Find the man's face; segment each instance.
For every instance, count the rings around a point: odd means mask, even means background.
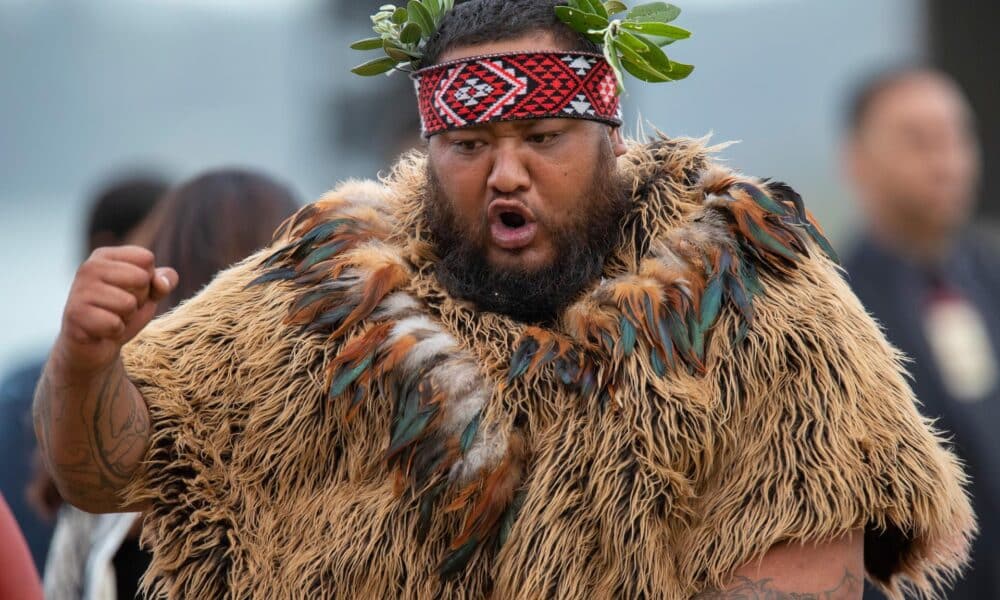
[[[495,123],[436,135],[429,140],[429,179],[432,185],[427,214],[441,253],[438,275],[453,293],[477,302],[482,308],[533,320],[547,317],[598,276],[628,204],[617,176],[616,157],[626,151],[618,132],[605,125],[591,121],[555,118]],[[543,35],[451,50],[441,57],[441,62],[476,55],[523,50],[559,50],[550,37]]]
[[[874,100],[852,144],[852,171],[867,196],[868,208],[887,225],[920,235],[945,236],[963,225],[970,216],[979,169],[979,156],[968,107],[964,99],[953,85],[933,73],[918,73],[906,77],[880,92]]]

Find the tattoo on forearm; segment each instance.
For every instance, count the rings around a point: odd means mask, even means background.
[[[127,483],[145,451],[150,429],[148,415],[136,393],[126,382],[124,371],[120,364],[105,372],[84,399],[75,397],[75,390],[57,386],[48,373],[44,372],[36,393],[34,416],[40,445],[48,467],[80,498],[86,501],[100,502],[112,497]],[[52,446],[53,427],[59,427],[64,433],[58,452]],[[69,430],[76,431],[76,435],[66,435]]]
[[[781,591],[773,587],[773,580],[769,578],[754,580],[744,577],[737,577],[729,589],[722,591],[713,591],[705,592],[696,596],[694,600],[855,600],[860,597],[863,589],[863,579],[849,570],[845,570],[845,574],[835,587],[823,591],[807,592]]]

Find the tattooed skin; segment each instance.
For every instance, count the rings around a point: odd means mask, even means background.
[[[121,364],[117,363],[100,375],[85,391],[56,382],[46,368],[36,390],[34,406],[35,427],[47,466],[61,484],[60,489],[70,493],[70,499],[76,503],[106,507],[110,499],[118,499],[118,493],[128,481],[145,453],[150,431],[149,417],[138,391],[126,378]],[[59,444],[53,445],[53,436],[55,428],[62,432]]]
[[[744,577],[737,577],[731,587],[724,591],[715,591],[705,592],[696,596],[694,600],[856,600],[860,598],[863,590],[863,579],[846,569],[845,574],[838,584],[832,588],[824,591],[810,592],[792,592],[779,590],[772,587],[773,580],[769,578],[754,580]]]

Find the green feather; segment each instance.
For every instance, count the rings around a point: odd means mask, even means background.
[[[444,579],[449,579],[459,574],[467,564],[471,558],[479,543],[478,538],[472,537],[464,544],[455,550],[448,553],[439,566],[439,570],[440,576]]]
[[[635,326],[625,315],[621,315],[619,320],[619,324],[621,336],[621,347],[625,356],[630,356],[634,350],[637,339],[637,331]]]
[[[709,282],[701,299],[699,330],[703,333],[709,329],[715,322],[721,309],[723,294],[723,272],[715,275]]]
[[[387,456],[392,456],[396,454],[401,450],[415,441],[423,434],[426,427],[437,413],[438,409],[437,405],[431,405],[417,412],[412,418],[401,422],[402,425],[397,433],[390,441],[390,447],[387,451]]]
[[[797,254],[790,248],[786,246],[759,226],[751,219],[747,218],[745,221],[750,232],[753,242],[787,259],[792,262],[796,262],[799,258]]]
[[[481,412],[477,412],[473,418],[468,424],[464,430],[460,440],[460,450],[463,455],[467,453],[472,444],[478,430],[481,418]]]
[[[336,255],[347,243],[344,239],[335,243],[322,245],[311,252],[299,265],[299,270],[304,271],[315,265]]]
[[[664,377],[666,373],[666,366],[664,361],[660,354],[660,349],[654,348],[650,354],[650,359],[651,365],[655,373],[660,377]]]
[[[293,315],[315,303],[323,300],[329,298],[331,294],[331,290],[326,288],[320,288],[301,297],[293,306],[289,312]]]
[[[739,278],[734,276],[730,273],[726,273],[724,277],[727,297],[735,306],[744,320],[749,321],[753,319],[752,302],[742,284]]]
[[[419,504],[419,514],[417,526],[417,542],[424,543],[428,534],[433,513],[433,508],[437,500],[446,487],[447,481],[442,481],[434,486],[423,495]]]
[[[248,289],[257,285],[273,281],[286,280],[294,278],[298,273],[293,269],[285,268],[280,268],[271,270],[258,277],[246,285],[244,289]]]
[[[670,335],[670,339],[681,355],[690,355],[692,350],[690,339],[690,333],[685,324],[685,320],[678,314],[674,312],[668,312],[667,317],[667,325]]]
[[[523,374],[527,369],[535,353],[539,347],[539,343],[533,338],[527,336],[521,343],[512,357],[507,379],[508,384],[512,382]]]
[[[329,398],[333,399],[340,396],[347,388],[352,383],[372,364],[374,357],[374,352],[365,357],[352,368],[341,368],[331,384],[329,392]]]
[[[811,237],[820,247],[827,257],[835,263],[840,265],[840,260],[838,255],[830,243],[818,230],[812,223],[805,222],[804,227]]]
[[[327,328],[336,329],[350,313],[354,308],[349,304],[343,304],[324,312],[317,317],[308,327],[309,330],[315,331]]]
[[[579,374],[579,367],[576,362],[567,358],[560,358],[555,363],[555,371],[560,380],[564,385],[568,386],[575,382]]]
[[[769,212],[779,215],[787,215],[786,207],[769,196],[762,190],[756,186],[743,182],[738,182],[733,186],[748,193],[757,204]]]
[[[657,330],[659,335],[659,339],[664,351],[664,357],[666,360],[667,365],[671,370],[674,366],[674,346],[672,342],[671,335],[667,327],[667,323],[662,319],[657,319]]]
[[[273,252],[272,254],[268,256],[262,264],[263,267],[269,267],[275,264],[279,259],[284,257],[289,251],[295,249],[300,245],[300,241],[296,239],[296,241],[286,245]]]
[[[596,377],[591,366],[588,366],[583,372],[580,378],[580,384],[579,382],[581,396],[589,397],[593,392],[596,387]]]
[[[504,546],[509,537],[515,522],[526,499],[526,492],[523,490],[517,492],[501,518],[498,531],[497,546],[498,550]]]
[[[353,221],[353,219],[343,218],[338,218],[320,224],[316,226],[301,237],[300,241],[303,245],[312,244],[324,241],[332,235],[343,225]]]

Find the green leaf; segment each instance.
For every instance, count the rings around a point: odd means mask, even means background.
[[[454,9],[454,0],[441,0],[442,8],[442,14],[449,12]]]
[[[664,74],[668,76],[671,70],[671,63],[669,59],[657,45],[640,35],[635,35],[627,31],[622,30],[619,33],[619,39],[627,40],[630,47],[636,48],[636,42],[643,44],[645,47],[645,51],[641,53],[646,62],[656,71]]]
[[[436,29],[434,19],[425,6],[420,2],[416,0],[409,0],[408,5],[409,17],[410,21],[418,25],[428,38],[432,36]]]
[[[399,62],[409,61],[415,58],[420,58],[422,54],[402,47],[389,40],[384,40],[383,49],[389,57]]]
[[[351,49],[358,50],[370,50],[381,49],[383,46],[383,40],[379,36],[374,38],[368,38],[354,42],[350,46]]]
[[[671,60],[671,68],[670,75],[671,79],[676,80],[684,79],[692,73],[694,69],[693,65],[676,62]]]
[[[642,54],[648,52],[648,46],[637,36],[620,30],[617,37],[614,38],[619,44],[627,46],[634,52]]]
[[[603,4],[598,0],[584,0],[584,2],[587,6],[583,7],[586,12],[592,13],[604,19],[608,19],[608,13]]]
[[[407,8],[398,7],[393,13],[391,19],[393,23],[400,25],[407,21]]]
[[[652,35],[644,35],[650,41],[654,43],[660,47],[666,46],[671,44],[677,40],[673,38],[664,37]]]
[[[609,16],[614,15],[621,12],[627,11],[628,9],[627,5],[619,1],[615,0],[610,0],[604,3],[605,9]]]
[[[630,48],[626,46],[619,40],[615,42],[615,48],[622,53],[623,57],[622,63],[623,69],[642,81],[653,82],[664,82],[672,80],[668,74],[659,71],[653,67],[640,55]]]
[[[400,35],[400,41],[406,44],[417,44],[421,40],[422,34],[422,27],[417,23],[410,20],[403,28]]]
[[[433,19],[435,23],[439,22],[443,14],[442,7],[439,0],[423,0],[423,4]]]
[[[381,74],[389,71],[396,67],[398,61],[388,57],[382,57],[365,63],[350,70],[354,73],[363,76],[372,76]]]
[[[613,42],[614,47],[621,55],[622,60],[641,64],[646,67],[655,71],[644,57],[626,44],[620,39],[618,39]]]
[[[651,35],[670,38],[675,40],[686,39],[691,36],[691,32],[682,28],[663,23],[653,22],[634,22],[627,20],[620,23],[623,28],[646,35]]]
[[[558,6],[554,8],[558,18],[578,32],[586,34],[590,30],[605,30],[608,26],[608,20],[592,13],[586,12],[567,6]]]
[[[614,71],[616,78],[616,91],[620,96],[624,91],[624,76],[620,59],[616,50],[615,38],[610,31],[606,31],[604,38],[603,52],[606,59]]]
[[[674,20],[679,16],[681,12],[680,8],[665,2],[652,2],[647,4],[637,5],[628,12],[627,17],[629,20],[641,22],[654,22],[667,23]]]

